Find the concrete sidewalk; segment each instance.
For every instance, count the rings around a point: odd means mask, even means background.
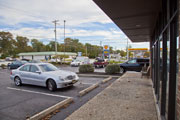
[[[154,100],[153,95],[151,80],[145,78],[141,79],[141,74],[136,72],[127,72],[127,73],[123,75],[120,79],[117,80],[111,85],[96,96],[76,111],[66,118],[66,120],[157,120],[157,116],[155,104]]]

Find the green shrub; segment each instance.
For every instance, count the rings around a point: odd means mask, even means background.
[[[124,63],[121,61],[116,61],[112,60],[108,62],[110,63],[108,64],[115,64]]]
[[[80,65],[79,69],[79,73],[93,73],[94,71],[94,67],[93,66],[89,64],[84,64],[86,65]]]
[[[120,72],[120,66],[117,64],[110,64],[106,66],[105,71],[107,74],[115,74]]]
[[[1,68],[4,69],[5,69],[6,65],[5,64],[1,64]]]

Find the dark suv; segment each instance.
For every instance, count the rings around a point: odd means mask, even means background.
[[[147,58],[135,58],[133,59],[132,59],[124,63],[120,64],[120,73],[123,73],[127,71],[135,71],[139,72],[143,69],[142,68],[144,65],[149,66],[149,59]]]

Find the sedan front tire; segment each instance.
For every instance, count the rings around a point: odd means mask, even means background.
[[[48,90],[53,91],[55,91],[57,89],[56,82],[55,84],[54,80],[48,80],[47,85]]]
[[[125,71],[123,67],[120,67],[120,72],[122,75]]]

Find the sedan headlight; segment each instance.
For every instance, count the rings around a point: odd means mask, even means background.
[[[75,79],[79,79],[78,75],[76,73],[75,78]]]
[[[59,80],[64,81],[64,79],[60,76],[59,75]]]

